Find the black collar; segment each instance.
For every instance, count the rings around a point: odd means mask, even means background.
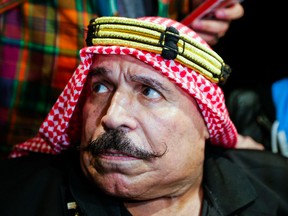
[[[253,174],[253,168],[252,170],[248,167],[242,167],[229,160],[236,155],[238,150],[230,150],[212,147],[206,150],[206,156],[204,168],[204,179],[203,183],[205,198],[208,204],[209,208],[213,208],[220,215],[234,215],[241,212],[245,212],[245,215],[271,215],[271,213],[277,209],[277,201],[272,198],[274,196],[262,183],[258,182],[257,178],[254,179]],[[269,202],[262,197],[270,197]],[[261,197],[259,194],[259,189],[261,192]]]

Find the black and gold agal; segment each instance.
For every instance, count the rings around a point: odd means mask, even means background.
[[[86,42],[87,46],[104,45],[102,46],[111,45],[122,46],[139,49],[160,54],[165,59],[171,60],[172,59],[200,73],[213,82],[221,84],[225,83],[231,72],[230,67],[224,63],[223,59],[206,44],[186,34],[180,33],[175,27],[149,22],[145,20],[119,17],[99,17],[101,18],[92,19],[88,27]]]

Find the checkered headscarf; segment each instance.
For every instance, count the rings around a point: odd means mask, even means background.
[[[90,67],[92,64],[93,55],[101,54],[110,55],[130,55],[150,65],[181,87],[185,91],[189,93],[197,102],[209,132],[210,136],[210,142],[215,145],[231,148],[235,146],[237,141],[237,132],[229,117],[227,109],[225,105],[224,94],[218,84],[225,76],[223,72],[225,65],[220,57],[193,31],[189,28],[171,19],[158,17],[146,17],[138,19],[123,18],[117,17],[103,17],[91,21],[86,42],[89,46],[83,48],[80,52],[81,63],[75,71],[71,78],[39,129],[38,133],[35,137],[17,145],[16,145],[9,157],[17,157],[28,154],[30,152],[40,152],[44,153],[57,154],[75,144],[79,144],[81,137],[82,125],[81,98],[85,96],[83,89]],[[160,31],[158,39],[157,33],[152,32],[148,39],[155,36],[156,40],[164,40],[155,42],[143,38],[150,32],[145,29],[143,34],[143,26],[156,31]],[[168,37],[177,38],[176,44],[180,44],[175,47],[169,45],[163,37]],[[120,32],[129,32],[122,38],[118,38],[117,29],[120,28]],[[109,29],[111,28],[114,35],[110,36]],[[168,50],[168,56],[163,54],[164,50]],[[141,31],[140,36],[136,34],[132,35],[136,32]],[[113,38],[112,42],[106,39]],[[161,45],[162,42],[168,44]],[[107,24],[107,33],[105,25]],[[105,38],[104,42],[100,40]],[[157,29],[153,29],[156,25]],[[115,24],[116,27],[111,27]]]

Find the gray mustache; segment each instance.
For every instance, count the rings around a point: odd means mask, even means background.
[[[113,150],[125,155],[141,159],[149,159],[162,156],[165,154],[166,150],[162,153],[158,153],[153,151],[147,151],[143,149],[137,147],[133,141],[127,137],[125,132],[123,130],[117,129],[112,129],[114,130],[109,130],[104,133],[98,137],[94,140],[92,140],[84,150],[91,152],[92,156],[97,156],[106,152]]]

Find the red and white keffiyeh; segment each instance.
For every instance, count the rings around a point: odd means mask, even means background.
[[[221,88],[217,84],[210,81],[202,75],[195,71],[173,60],[165,60],[161,55],[133,48],[116,46],[92,46],[83,48],[80,52],[81,63],[75,71],[68,83],[45,119],[40,128],[38,133],[35,137],[24,142],[16,145],[10,156],[11,158],[18,157],[29,154],[29,152],[39,152],[51,154],[58,154],[75,143],[79,143],[81,139],[82,125],[81,106],[79,106],[79,98],[86,96],[81,93],[92,63],[93,56],[98,54],[115,55],[130,55],[152,66],[165,76],[188,92],[197,102],[201,111],[210,135],[210,142],[215,145],[231,148],[235,147],[237,140],[237,132],[233,123],[231,121],[225,103],[224,95]],[[177,22],[170,19],[157,17],[147,17],[141,19],[167,26],[174,26],[178,31],[196,39],[203,44],[209,47],[196,33],[189,28]]]

